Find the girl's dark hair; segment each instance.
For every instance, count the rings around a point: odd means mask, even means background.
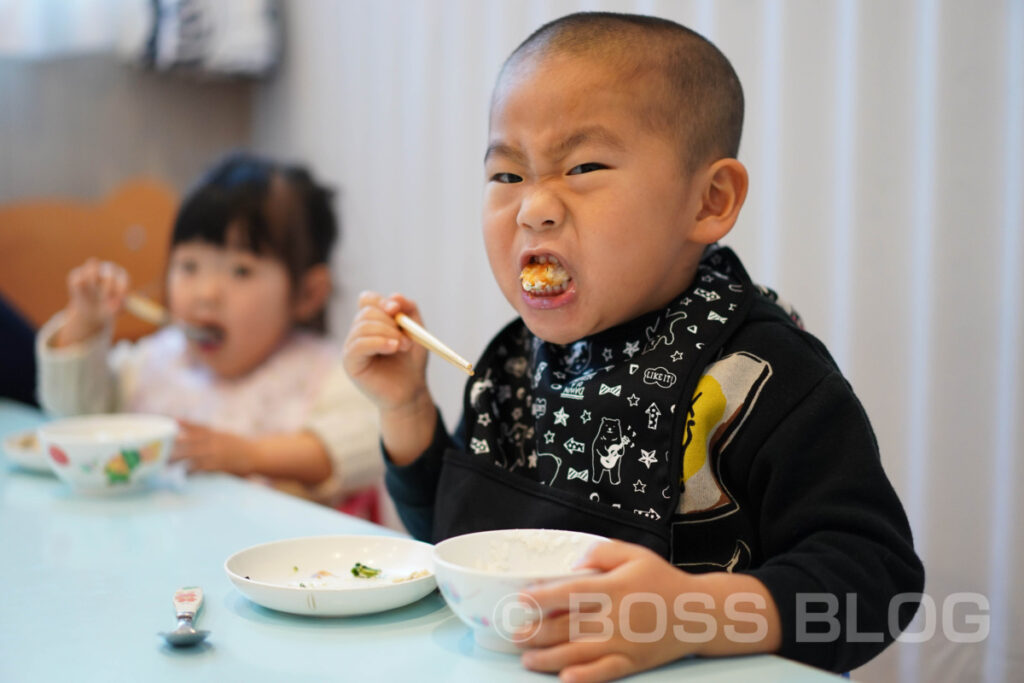
[[[332,248],[341,233],[332,205],[333,192],[317,182],[304,166],[285,164],[248,153],[237,152],[228,155],[212,166],[186,195],[175,220],[171,238],[171,248],[181,243],[199,241],[219,246],[239,247],[281,261],[287,269],[293,287],[297,286],[308,269],[316,265],[329,263]],[[323,311],[305,324],[308,328],[322,332],[326,330],[325,315]]]

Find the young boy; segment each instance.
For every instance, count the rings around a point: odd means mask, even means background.
[[[736,159],[743,118],[742,89],[728,60],[707,40],[675,23],[648,17],[586,12],[558,19],[535,32],[506,60],[492,97],[483,226],[490,265],[506,298],[520,315],[490,343],[466,389],[463,419],[453,439],[446,434],[425,382],[425,351],[409,343],[392,320],[400,310],[418,319],[417,306],[400,295],[364,294],[345,348],[346,370],[379,407],[389,486],[404,522],[416,537],[435,540],[478,530],[513,527],[557,527],[598,533],[623,541],[595,547],[585,564],[601,573],[530,593],[546,616],[524,646],[523,665],[574,680],[604,680],[687,656],[774,652],[835,671],[849,670],[873,657],[904,628],[917,608],[915,593],[922,589],[923,573],[901,505],[882,469],[874,436],[860,404],[823,346],[780,307],[773,293],[753,285],[733,252],[715,245],[734,225],[747,191],[747,172]],[[574,604],[572,595],[606,595],[614,631],[580,638],[590,607]],[[629,596],[656,594],[669,609],[661,638],[640,639],[658,628],[659,612]],[[626,624],[614,620],[631,604]]]

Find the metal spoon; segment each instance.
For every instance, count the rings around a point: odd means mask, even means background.
[[[193,625],[196,616],[202,605],[203,599],[203,590],[198,587],[183,587],[176,591],[174,597],[175,610],[178,621],[177,628],[172,631],[158,633],[164,637],[169,644],[175,647],[186,647],[198,644],[204,640],[210,632],[206,630],[196,630]]]
[[[182,329],[186,337],[199,343],[210,343],[219,341],[222,332],[216,329],[188,324],[181,321],[174,321],[166,308],[159,303],[140,294],[132,292],[125,297],[124,306],[127,311],[144,321],[157,326],[162,326],[176,322]]]

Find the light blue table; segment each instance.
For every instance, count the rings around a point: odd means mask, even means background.
[[[52,475],[31,473],[3,460],[0,464],[0,681],[209,681],[228,682],[354,680],[369,681],[554,681],[553,677],[524,671],[516,657],[479,649],[436,592],[407,607],[371,616],[335,619],[294,616],[261,608],[244,598],[227,579],[222,566],[228,555],[253,544],[292,537],[328,534],[395,534],[388,530],[225,475],[195,476],[178,489],[167,487],[128,497],[78,498]],[[684,661],[640,676],[640,680],[803,682],[837,680],[829,675],[773,656]],[[173,626],[171,593],[182,585],[201,585],[207,597],[199,625],[212,632],[209,642],[194,650],[173,650],[155,634]],[[43,417],[37,412],[0,399],[0,436],[41,424]]]

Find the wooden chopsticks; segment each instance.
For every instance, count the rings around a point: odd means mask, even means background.
[[[428,349],[436,353],[446,360],[471,376],[474,374],[473,366],[417,323],[403,313],[398,313],[395,317],[396,322],[402,330],[415,341]]]

